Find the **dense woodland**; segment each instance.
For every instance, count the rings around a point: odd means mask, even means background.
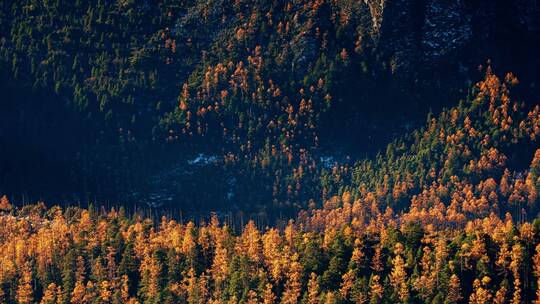
[[[85,206],[88,202],[165,205],[189,212],[196,210],[240,210],[252,215],[259,214],[271,221],[277,213],[292,216],[312,200],[319,201],[321,171],[330,169],[335,162],[345,165],[376,154],[392,140],[421,126],[428,112],[438,113],[467,95],[467,89],[483,75],[475,67],[492,57],[501,70],[519,72],[525,93],[534,96],[539,64],[533,45],[539,40],[535,32],[520,27],[515,5],[503,1],[462,4],[463,21],[471,21],[470,31],[432,32],[442,14],[428,15],[423,9],[378,1],[169,1],[121,0],[64,1],[6,0],[0,3],[0,84],[4,97],[0,105],[0,145],[6,147],[0,155],[0,191],[15,201],[29,202],[44,199],[69,205],[76,201]],[[400,40],[402,36],[429,50],[471,36],[435,64],[409,59],[409,42]],[[214,160],[205,166],[190,167],[187,163],[202,153]],[[417,31],[412,38],[404,34],[409,28]],[[394,27],[403,22],[403,34]]]
[[[510,73],[500,80],[488,66],[485,78],[474,86],[468,99],[436,116],[427,118],[426,126],[388,145],[385,154],[347,166],[336,165],[330,170],[321,170],[319,180],[322,191],[297,217],[281,227],[262,227],[252,220],[239,231],[214,214],[207,223],[180,222],[164,217],[160,221],[137,214],[127,214],[124,208],[117,210],[47,207],[42,203],[15,208],[5,196],[1,200],[0,259],[0,295],[3,302],[28,303],[386,303],[529,303],[540,299],[540,222],[536,219],[540,178],[540,150],[537,141],[540,131],[540,107],[525,109],[523,103],[512,99],[511,89],[520,82]],[[287,195],[294,196],[301,192],[303,178],[314,176],[306,159],[294,167],[296,186],[288,189]],[[254,166],[265,166],[263,157]]]
[[[115,303],[313,304],[348,303],[540,303],[540,109],[537,84],[540,61],[533,46],[540,41],[533,17],[539,8],[522,2],[488,1],[467,2],[399,1],[298,0],[288,1],[0,0],[0,249],[0,303],[42,304]]]

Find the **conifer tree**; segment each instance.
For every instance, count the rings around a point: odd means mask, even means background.
[[[16,294],[17,303],[22,304],[31,304],[34,300],[33,295],[34,297],[32,282],[33,279],[31,269],[29,264],[25,264],[19,280],[17,289]]]

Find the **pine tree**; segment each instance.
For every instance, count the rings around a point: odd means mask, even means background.
[[[351,291],[354,286],[354,285],[357,280],[356,276],[354,271],[350,270],[342,276],[342,282],[340,285],[340,293],[342,298],[347,299],[350,295]]]
[[[384,291],[383,287],[380,282],[380,278],[379,275],[372,275],[371,279],[370,280],[370,296],[371,298],[370,303],[378,303],[382,300],[383,296],[383,291]]]
[[[120,296],[122,303],[126,303],[129,302],[130,298],[129,287],[129,280],[127,275],[122,275],[121,280],[121,294]]]
[[[86,292],[86,287],[82,281],[77,281],[74,289],[71,295],[70,303],[73,304],[83,304]]]
[[[217,239],[214,251],[214,258],[212,264],[211,273],[216,285],[216,289],[220,290],[222,284],[227,277],[229,256],[227,250],[224,246],[221,239]]]
[[[507,303],[507,298],[506,300],[507,293],[507,289],[505,286],[501,286],[497,291],[493,300],[493,303],[496,304],[502,304]]]
[[[136,256],[133,243],[129,242],[125,247],[122,256],[118,269],[118,274],[123,277],[124,275],[128,277],[129,291],[129,295],[132,296],[136,294],[136,290],[140,280],[140,276],[139,269],[140,265],[139,261]]]
[[[47,287],[40,302],[40,304],[56,304],[58,300],[57,297],[57,285],[54,283],[52,283],[47,286]]]
[[[382,272],[384,268],[383,269],[382,256],[382,249],[380,246],[376,246],[375,248],[375,252],[372,260],[372,264],[371,268],[376,272]]]
[[[285,285],[285,289],[283,293],[281,303],[286,304],[297,304],[301,292],[302,286],[302,274],[303,270],[301,265],[299,262],[299,257],[298,253],[294,253],[291,257],[287,276],[287,280]]]
[[[32,274],[29,264],[25,264],[19,280],[16,295],[17,303],[22,304],[29,304],[33,303],[34,298],[33,297]]]
[[[473,292],[470,296],[469,299],[469,303],[472,304],[486,304],[490,303],[492,299],[492,295],[490,290],[489,290],[488,286],[491,281],[492,280],[488,277],[486,276],[481,279],[483,280],[476,279],[473,283]]]
[[[263,304],[272,304],[276,303],[276,298],[273,292],[273,288],[272,284],[268,283],[267,282],[266,287],[263,296]]]
[[[519,271],[522,263],[523,255],[523,249],[520,244],[516,244],[512,246],[512,247],[510,268],[512,272],[514,279],[514,289],[513,296],[511,302],[513,304],[519,304],[522,302],[521,297],[521,283]]]
[[[540,304],[540,244],[539,244],[535,247],[536,252],[533,258],[533,265],[534,275],[536,276],[537,280],[537,286],[539,286],[536,291],[536,295],[535,304]]]
[[[206,303],[207,293],[207,281],[204,275],[202,275],[198,279],[193,268],[191,268],[188,273],[186,278],[187,292],[187,299],[189,304],[202,304]]]
[[[406,263],[401,256],[403,249],[403,245],[397,242],[395,251],[394,251],[396,255],[392,262],[393,266],[392,270],[389,276],[391,285],[393,286],[395,292],[400,300],[401,301],[406,301],[409,297],[409,289],[407,283]]]
[[[260,303],[258,299],[257,294],[255,291],[251,290],[249,290],[247,294],[247,299],[246,304],[256,304]]]
[[[242,251],[248,255],[253,262],[257,263],[261,262],[262,255],[262,249],[261,238],[260,234],[255,225],[254,221],[250,220],[244,228],[243,232],[241,236],[241,247]]]
[[[65,301],[69,300],[69,295],[72,292],[76,282],[77,259],[77,255],[74,249],[70,249],[64,257],[62,273],[62,285],[65,292]]]
[[[420,262],[422,269],[420,276],[414,281],[414,288],[419,291],[420,296],[426,303],[434,296],[436,284],[436,275],[433,263],[431,257],[431,249],[427,246],[423,248],[423,255]]]
[[[461,284],[459,279],[457,275],[456,274],[452,274],[450,278],[449,284],[448,286],[447,303],[450,304],[459,303],[462,299],[463,298],[461,288]]]
[[[110,303],[112,300],[112,289],[113,289],[110,282],[106,280],[105,280],[100,283],[100,285],[99,298],[101,302],[106,303]]]
[[[307,304],[319,304],[319,300],[320,294],[319,287],[318,278],[316,274],[312,272],[309,279],[308,283],[307,296]]]
[[[9,200],[6,195],[3,195],[0,199],[0,211],[4,211],[7,212],[11,211],[13,208],[14,207],[10,204]]]

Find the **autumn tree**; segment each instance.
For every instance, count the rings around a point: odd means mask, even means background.
[[[408,301],[409,295],[409,288],[407,282],[407,275],[406,268],[407,266],[401,255],[403,252],[403,245],[400,243],[396,243],[394,252],[395,256],[392,262],[393,267],[391,272],[389,276],[390,282],[398,299],[401,301]]]
[[[459,303],[463,297],[462,295],[461,284],[459,279],[457,275],[452,273],[448,286],[447,302],[450,304],[455,303]]]
[[[474,304],[485,304],[490,303],[493,297],[489,287],[491,280],[489,277],[485,276],[481,279],[475,279],[473,283],[473,292],[469,298],[469,303]]]
[[[307,299],[306,303],[309,304],[319,304],[320,293],[319,286],[318,278],[316,274],[312,272],[309,279],[307,287],[308,287],[307,292]]]
[[[285,284],[285,288],[281,300],[282,304],[295,304],[299,302],[299,299],[302,288],[302,284],[303,270],[301,265],[299,262],[299,257],[298,253],[293,253],[290,259],[287,275],[287,280]]]
[[[22,304],[29,304],[33,303],[34,299],[33,297],[34,295],[32,283],[33,277],[32,279],[32,274],[31,269],[29,264],[26,264],[23,269],[21,276],[18,282],[18,286],[16,294],[17,303]]]

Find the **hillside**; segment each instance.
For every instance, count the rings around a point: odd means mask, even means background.
[[[260,217],[239,229],[230,218],[212,215],[208,223],[179,222],[163,216],[160,223],[139,213],[126,214],[125,208],[106,210],[55,207],[47,209],[43,203],[15,209],[4,195],[0,204],[0,266],[0,298],[3,302],[40,303],[221,303],[526,303],[538,300],[540,261],[540,224],[537,219],[540,178],[540,151],[537,141],[540,131],[540,106],[527,111],[523,102],[512,101],[511,90],[519,81],[511,73],[500,79],[487,67],[485,79],[474,86],[468,99],[434,117],[428,116],[426,126],[389,144],[384,155],[350,165],[335,165],[327,170],[305,170],[311,163],[300,163],[293,173],[298,185],[303,185],[306,178],[318,178],[322,193],[297,218],[280,228],[261,228]]]
[[[397,217],[398,222],[419,222],[432,228],[457,227],[464,228],[467,221],[494,215],[502,217],[507,213],[521,223],[538,216],[538,162],[540,154],[538,141],[540,106],[526,111],[524,103],[512,98],[511,89],[520,82],[511,72],[501,80],[487,67],[485,79],[474,86],[468,99],[457,106],[444,111],[437,117],[428,117],[425,127],[389,144],[384,154],[380,154],[375,160],[362,160],[351,166],[335,166],[328,172],[322,172],[322,199],[327,200],[321,208],[302,213],[310,226],[317,227],[320,220],[325,228],[330,223],[338,228],[343,224],[354,223],[362,227],[366,223],[377,226],[372,220],[395,222]],[[337,191],[339,195],[331,196]]]
[[[536,0],[446,1],[424,0],[296,0],[292,1],[156,0],[0,0],[0,253],[0,303],[35,304],[207,304],[339,304],[388,303],[503,304],[540,303],[540,74],[540,8]]]
[[[292,215],[291,205],[305,205],[314,192],[308,185],[297,198],[288,198],[294,169],[306,157],[321,167],[325,160],[356,161],[384,149],[387,143],[419,126],[430,111],[437,113],[466,95],[469,86],[483,76],[475,68],[491,57],[500,70],[512,71],[521,77],[523,97],[532,104],[536,103],[539,62],[533,47],[538,44],[538,6],[531,1],[460,1],[455,3],[431,1],[296,1],[292,2],[196,1],[40,1],[2,1],[0,16],[0,58],[2,90],[8,93],[0,108],[2,112],[0,143],[8,149],[0,157],[0,191],[25,202],[42,198],[62,202],[78,201],[119,202],[151,206],[168,205],[186,212],[201,208],[201,200],[210,209],[264,211],[270,200],[288,206],[281,211]],[[207,168],[189,166],[201,154],[218,162]],[[268,158],[264,170],[250,169],[262,157]],[[218,187],[208,194],[209,185],[232,185]]]

